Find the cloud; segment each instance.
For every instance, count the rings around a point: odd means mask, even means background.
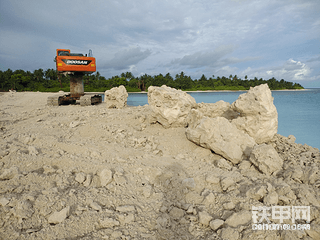
[[[193,54],[189,54],[184,56],[185,57],[175,59],[170,63],[187,66],[194,68],[206,66],[210,66],[218,64],[219,60],[234,51],[234,46],[221,46],[212,51],[206,52],[197,52]]]
[[[290,81],[300,81],[309,80],[310,78],[311,71],[310,67],[300,61],[296,61],[292,59],[288,59],[281,67],[276,67],[265,72],[270,76],[270,77],[275,76],[280,79],[286,79]]]
[[[206,52],[203,51],[194,53],[195,54],[186,55],[181,58],[177,58],[170,63],[173,64],[190,67],[191,68],[197,68],[208,67],[212,69],[214,68],[227,69],[226,66],[230,69],[229,65],[249,61],[260,59],[257,57],[252,57],[248,56],[243,58],[234,57],[232,56],[226,57],[232,54],[236,48],[232,45],[222,45],[212,51]]]
[[[320,56],[316,56],[318,57],[314,57],[306,61],[309,62],[319,62],[320,60]]]
[[[311,69],[306,64],[299,61],[296,61],[292,59],[289,59],[280,70],[281,73],[283,73],[282,75],[290,77],[291,79],[295,81],[298,80],[306,80],[310,77]]]
[[[298,61],[291,59],[286,60],[282,65],[273,67],[269,67],[253,68],[249,67],[241,72],[240,74],[244,76],[244,75],[248,75],[249,78],[257,77],[260,78],[268,79],[274,77],[279,80],[281,79],[285,79],[287,81],[295,81],[293,82],[307,81],[311,80],[311,76],[312,70],[308,65],[300,61]]]
[[[54,67],[52,60],[56,48],[67,48],[74,52],[86,52],[91,48],[97,60],[97,70],[106,77],[117,75],[123,70],[151,74],[184,72],[191,75],[196,73],[199,78],[203,73],[207,76],[223,74],[240,76],[243,71],[248,75],[253,74],[258,77],[269,77],[271,73],[277,78],[283,78],[289,81],[295,79],[318,79],[320,66],[319,55],[315,55],[319,46],[320,2],[313,0],[271,0],[267,1],[257,0],[228,0],[222,1],[200,0],[177,0],[173,1],[139,0],[131,1],[125,0],[103,1],[99,0],[94,3],[84,0],[61,0],[49,1],[33,0],[27,1],[12,0],[8,1],[0,1],[0,32],[0,67],[2,71],[8,68],[29,70]]]
[[[141,61],[145,59],[151,55],[151,51],[149,50],[142,51],[140,47],[132,47],[128,49],[124,49],[115,53],[114,57],[103,66],[102,68],[107,68],[105,69],[112,68],[117,70],[121,70],[125,69],[130,68],[130,66],[138,64]]]

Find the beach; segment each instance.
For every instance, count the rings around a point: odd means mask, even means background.
[[[305,145],[297,144],[290,138],[277,135],[268,144],[274,147],[284,162],[282,169],[275,175],[268,176],[259,171],[248,161],[234,164],[210,150],[197,145],[187,139],[184,127],[166,128],[149,120],[152,112],[149,106],[128,107],[121,109],[107,109],[104,103],[92,106],[71,105],[52,107],[46,105],[47,97],[55,93],[11,92],[0,94],[0,239],[255,239],[259,236],[271,239],[292,239],[296,237],[300,239],[319,239],[320,235],[320,154],[318,149]],[[310,228],[302,231],[257,231],[252,228],[252,206],[272,205],[287,206],[310,206]]]

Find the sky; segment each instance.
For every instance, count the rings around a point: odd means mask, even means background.
[[[200,78],[203,74],[207,77],[236,75],[243,79],[246,75],[249,79],[254,77],[266,79],[274,78],[299,83],[306,88],[320,86],[320,0],[143,0],[56,0],[52,1],[34,0],[0,0],[0,70],[17,69],[29,70],[55,68],[54,57],[58,48],[70,49],[74,53],[87,53],[92,49],[97,65],[97,71],[107,78],[126,72],[130,72],[137,77],[144,74],[153,75],[170,73],[173,77],[182,71],[194,79]]]

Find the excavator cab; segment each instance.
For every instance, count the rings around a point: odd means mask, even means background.
[[[92,57],[92,52],[90,49],[89,53],[89,57],[85,56],[81,53],[71,53],[69,49],[57,49],[56,52],[57,52],[55,60],[56,64],[57,71],[60,72],[75,72],[92,73],[96,71],[96,61],[94,57]],[[91,52],[91,57],[90,54],[90,50]]]
[[[57,56],[70,56],[70,50],[64,50],[58,49],[57,52]]]

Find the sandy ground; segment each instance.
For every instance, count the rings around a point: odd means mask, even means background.
[[[53,93],[1,93],[0,99],[0,239],[257,239],[251,225],[251,207],[255,204],[261,205],[261,201],[253,199],[241,193],[256,185],[254,179],[261,184],[265,183],[266,176],[243,166],[232,166],[225,160],[206,149],[202,148],[187,140],[184,128],[164,129],[160,124],[149,124],[150,110],[148,106],[136,107],[128,107],[124,109],[106,109],[104,103],[94,106],[82,107],[78,105],[52,107],[46,106],[46,99]],[[243,223],[230,223],[229,217],[244,210],[248,212]],[[275,239],[279,239],[284,234],[280,231],[260,232]],[[319,204],[318,187],[314,187],[312,192],[316,201],[313,205]],[[301,239],[315,239],[303,231]],[[314,210],[313,216],[317,216],[319,210]],[[276,185],[276,179],[268,181]]]

